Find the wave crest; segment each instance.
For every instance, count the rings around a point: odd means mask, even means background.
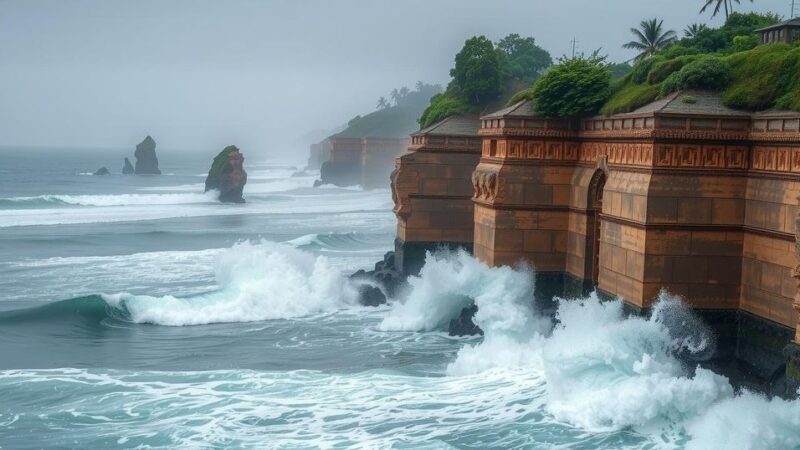
[[[327,258],[322,256],[316,257],[308,253],[283,245],[267,242],[257,243],[243,242],[236,245],[221,255],[217,263],[215,274],[220,289],[209,293],[183,298],[168,295],[161,297],[123,293],[101,296],[108,304],[127,313],[133,322],[173,326],[195,325],[228,322],[245,322],[293,318],[334,311],[356,303],[357,293],[339,270],[331,266]]]

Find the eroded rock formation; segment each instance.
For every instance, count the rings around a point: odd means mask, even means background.
[[[109,175],[110,173],[110,172],[106,167],[102,167],[93,173],[95,174],[93,175]]]
[[[137,145],[134,156],[136,157],[135,174],[143,174],[160,175],[161,173],[158,167],[158,161],[155,150],[156,146],[156,143],[149,134],[142,142]]]
[[[123,174],[134,174],[135,172],[134,166],[133,166],[130,161],[126,156],[124,159],[124,165],[122,171]]]
[[[205,183],[205,192],[216,188],[220,193],[219,200],[223,202],[240,203],[244,203],[243,190],[247,180],[247,174],[243,167],[244,158],[236,146],[231,145],[222,150],[214,159]]]

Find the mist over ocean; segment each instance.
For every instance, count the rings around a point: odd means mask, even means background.
[[[800,407],[796,403],[734,391],[727,379],[708,370],[683,364],[674,356],[677,351],[701,352],[708,343],[700,325],[695,335],[675,337],[667,326],[674,317],[692,317],[679,302],[665,295],[654,317],[625,319],[619,302],[601,303],[595,298],[561,303],[556,327],[529,303],[534,286],[529,270],[486,267],[463,253],[433,257],[407,291],[384,307],[360,307],[347,275],[360,268],[368,268],[393,246],[394,224],[390,191],[311,187],[317,175],[277,161],[247,161],[246,205],[220,204],[202,188],[210,158],[161,154],[163,176],[121,176],[122,151],[94,152],[25,149],[0,155],[0,448],[538,448],[793,448],[800,442]],[[445,334],[446,325],[470,297],[480,306],[476,321],[486,333],[483,338],[454,338]],[[101,164],[110,167],[111,176],[90,176]]]

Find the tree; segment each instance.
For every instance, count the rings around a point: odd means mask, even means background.
[[[384,109],[389,107],[390,105],[386,98],[382,96],[378,99],[378,100],[376,108],[379,109]]]
[[[585,57],[581,55],[575,58],[563,59],[559,63],[537,80],[531,91],[531,97],[534,101],[537,113],[552,117],[580,117],[595,114],[609,98],[611,94],[611,73],[603,58],[595,57]]]
[[[663,31],[663,20],[659,21],[657,18],[640,22],[640,28],[631,28],[630,30],[637,39],[623,45],[623,48],[636,50],[640,52],[634,59],[638,61],[653,55],[660,50],[667,47],[676,41],[677,36],[674,30]]]
[[[390,93],[390,97],[393,103],[394,102],[396,105],[400,97],[398,89],[394,88]]]
[[[716,16],[720,11],[720,10],[724,10],[726,19],[730,16],[728,15],[733,12],[733,3],[740,4],[740,0],[704,0],[705,2],[704,6],[701,8],[700,13],[705,12],[708,7],[713,5],[714,7],[712,14],[712,18]],[[751,2],[754,0],[750,0]]]
[[[553,64],[551,56],[547,51],[537,45],[532,37],[523,38],[516,34],[510,34],[497,43],[497,48],[501,53],[503,57],[503,71],[505,76],[525,82],[531,82],[540,76],[542,72]]]
[[[400,100],[405,99],[403,98],[407,97],[410,92],[409,88],[408,88],[404,86],[402,87],[401,87],[398,93],[399,97]]]
[[[455,58],[455,67],[449,72],[453,79],[451,84],[458,94],[472,104],[477,105],[490,101],[498,97],[502,91],[502,84],[500,58],[491,41],[484,36],[469,38]]]
[[[709,29],[707,25],[703,24],[699,24],[695,23],[688,26],[684,29],[684,33],[685,37],[689,38],[693,38],[697,37],[701,33]]]

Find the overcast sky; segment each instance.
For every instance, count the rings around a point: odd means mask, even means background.
[[[264,0],[256,1],[234,0],[0,0],[0,146],[44,146],[100,148],[132,146],[150,133],[164,149],[217,149],[231,143],[241,146],[247,155],[305,151],[292,145],[299,136],[314,129],[336,127],[357,114],[373,111],[377,98],[395,87],[412,86],[417,80],[446,84],[453,57],[468,36],[484,34],[495,41],[510,32],[533,37],[555,57],[569,52],[574,37],[580,50],[588,52],[600,46],[615,61],[624,61],[634,55],[620,46],[631,38],[628,29],[644,18],[663,17],[666,26],[679,31],[692,22],[721,23],[697,12],[704,0]],[[775,11],[788,17],[790,0],[743,0],[739,10]]]

